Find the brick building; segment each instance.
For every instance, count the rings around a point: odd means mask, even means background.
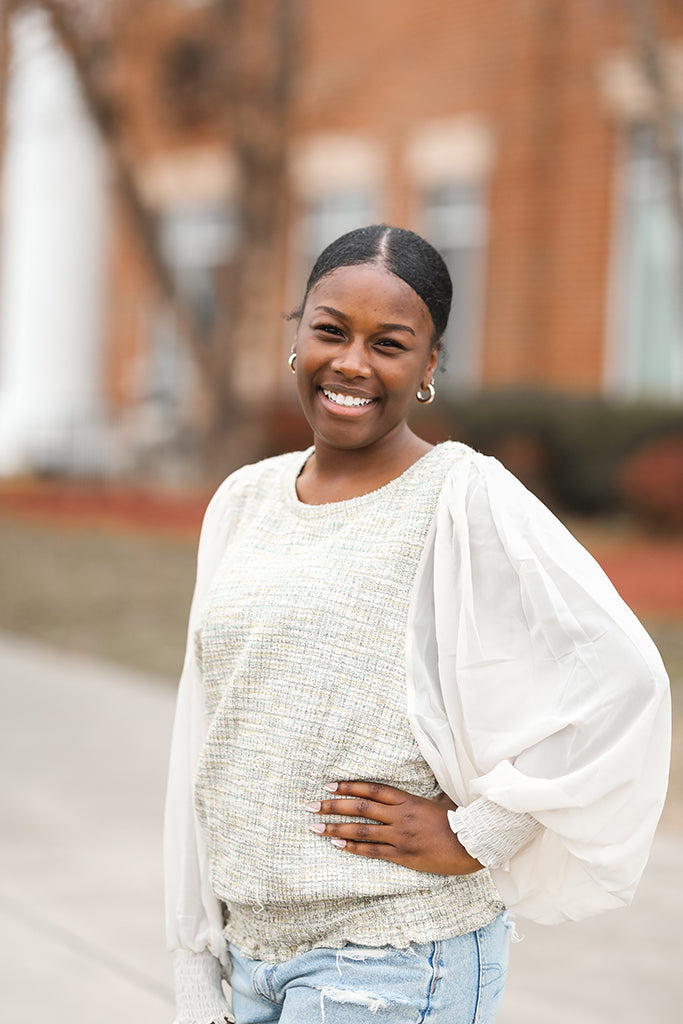
[[[654,0],[648,5],[659,42],[655,51],[664,86],[658,92],[650,84],[642,55],[649,41],[633,3],[622,0],[423,0],[315,0],[255,0],[243,6],[237,55],[218,0],[118,0],[107,16],[100,77],[114,111],[119,148],[159,228],[160,246],[178,291],[212,338],[230,334],[229,281],[244,255],[237,228],[244,178],[232,109],[235,60],[257,97],[264,72],[282,57],[282,33],[287,31],[286,104],[281,119],[282,174],[272,178],[282,204],[271,240],[272,265],[256,286],[256,310],[264,310],[264,323],[250,335],[238,334],[224,368],[243,419],[263,420],[263,409],[293,397],[286,361],[293,329],[277,313],[295,306],[312,259],[326,242],[351,226],[384,220],[421,231],[444,253],[456,284],[446,373],[438,380],[442,395],[516,387],[680,401],[683,394],[683,249],[666,167],[656,141],[663,111],[683,141],[683,6],[674,0]],[[140,451],[178,436],[184,425],[201,420],[202,386],[167,304],[163,303],[129,213],[110,187],[101,325],[89,335],[100,351],[90,385],[102,404],[102,423],[113,429],[121,452]],[[2,351],[13,346],[10,336],[0,338],[0,436],[8,369],[2,377]],[[266,148],[278,122],[272,111],[262,126]],[[260,116],[252,98],[250,129]]]

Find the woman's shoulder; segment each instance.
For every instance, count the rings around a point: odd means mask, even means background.
[[[498,524],[498,528],[514,524],[527,530],[541,527],[567,532],[554,513],[517,477],[496,458],[482,453],[464,444],[448,441],[450,463],[444,475],[440,496],[440,506],[449,509],[452,517]]]
[[[458,464],[475,453],[473,449],[463,442],[449,439],[436,444],[432,450],[431,454],[433,461],[447,466],[451,465],[454,466]]]
[[[461,483],[466,482],[470,488],[478,483],[485,485],[502,484],[519,493],[525,493],[534,498],[521,481],[493,456],[484,454],[464,443],[450,440],[439,444],[435,447],[442,452],[441,458],[448,466],[446,482],[456,480]]]
[[[474,474],[475,476],[486,475],[488,470],[488,463],[495,460],[490,459],[463,442],[452,440],[446,440],[435,445],[431,453],[430,462],[432,471],[440,475],[444,481],[445,486],[450,481],[456,480],[461,482]]]
[[[209,508],[221,513],[229,508],[236,508],[252,499],[259,500],[267,495],[272,495],[291,478],[296,476],[307,455],[307,451],[296,451],[266,458],[255,463],[245,465],[235,470],[219,485],[210,502]]]

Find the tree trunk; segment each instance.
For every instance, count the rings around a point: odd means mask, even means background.
[[[210,446],[215,469],[227,469],[265,453],[267,409],[277,392],[283,358],[278,304],[285,253],[284,242],[288,201],[287,164],[290,108],[293,88],[293,70],[298,30],[297,0],[226,0],[216,8],[225,45],[227,90],[229,95],[225,132],[240,173],[238,198],[239,240],[227,297],[228,330],[220,342],[219,371],[223,378],[232,382],[231,404],[216,421]]]
[[[2,178],[2,173],[6,124],[6,105],[10,55],[9,28],[12,15],[17,5],[17,0],[0,0],[0,182]]]
[[[206,332],[189,305],[177,294],[171,269],[167,263],[160,246],[155,215],[146,203],[127,159],[122,140],[114,127],[108,97],[103,94],[90,68],[88,43],[77,31],[71,13],[59,0],[30,0],[45,10],[49,16],[57,39],[72,61],[87,107],[98,129],[109,158],[117,189],[134,230],[149,269],[163,301],[169,307],[205,382],[210,386],[214,378]]]
[[[236,200],[239,237],[226,291],[219,297],[221,334],[211,339],[190,305],[177,292],[172,271],[160,246],[155,212],[147,204],[133,172],[123,139],[111,114],[110,102],[93,72],[91,59],[92,41],[84,30],[77,9],[59,0],[6,0],[6,7],[33,3],[46,10],[58,41],[72,61],[85,100],[109,157],[116,186],[162,303],[168,307],[200,373],[208,407],[204,417],[207,433],[205,445],[210,476],[220,475],[264,453],[265,409],[276,393],[280,372],[281,342],[278,303],[284,255],[284,237],[287,206],[287,146],[295,44],[297,33],[297,0],[218,0],[210,13],[222,38],[225,66],[224,139],[238,166],[239,190]]]

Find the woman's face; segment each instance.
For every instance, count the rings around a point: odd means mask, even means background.
[[[356,449],[371,445],[404,426],[417,390],[431,381],[437,363],[437,351],[432,347],[433,323],[426,305],[407,283],[376,263],[335,269],[316,283],[307,298],[296,337],[296,370],[298,391],[303,410],[316,438],[335,448]]]

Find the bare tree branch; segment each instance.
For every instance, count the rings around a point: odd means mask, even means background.
[[[118,192],[130,219],[147,265],[163,299],[172,311],[180,334],[189,347],[192,356],[205,380],[212,383],[214,378],[209,339],[191,307],[177,292],[172,271],[166,261],[159,242],[156,219],[143,197],[131,168],[119,134],[114,127],[108,96],[104,95],[91,69],[88,43],[76,29],[74,13],[58,0],[25,0],[26,4],[39,6],[48,14],[57,39],[71,60],[90,114],[97,128],[110,160]]]
[[[226,97],[224,130],[226,145],[232,153],[238,168],[237,210],[239,221],[239,243],[228,296],[229,334],[222,349],[223,364],[219,372],[234,381],[232,408],[225,408],[224,430],[238,417],[251,433],[252,443],[259,445],[257,434],[264,427],[263,406],[276,392],[280,368],[280,348],[278,300],[284,254],[284,238],[288,199],[287,159],[296,48],[299,29],[298,0],[218,0],[213,13],[222,43]]]

